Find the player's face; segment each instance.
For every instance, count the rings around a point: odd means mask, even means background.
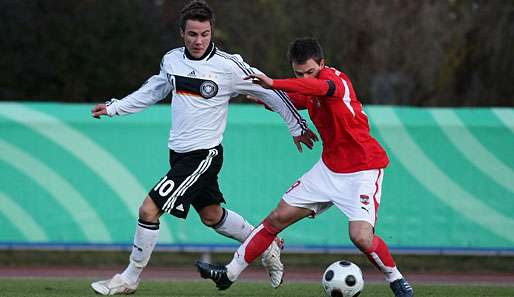
[[[302,64],[298,64],[294,62],[292,62],[292,66],[294,73],[297,78],[317,78],[318,75],[320,71],[324,66],[324,61],[322,58],[319,64],[313,59],[311,58],[304,63]]]
[[[208,21],[201,22],[196,20],[186,20],[185,27],[184,31],[181,31],[181,36],[184,40],[185,46],[191,55],[195,58],[199,58],[203,56],[209,46],[211,41],[212,31],[210,22]]]

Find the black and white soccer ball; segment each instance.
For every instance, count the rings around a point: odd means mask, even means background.
[[[327,297],[356,297],[361,293],[364,287],[364,282],[361,270],[357,265],[349,261],[343,261],[345,260],[332,263],[325,271],[322,280],[322,284]]]

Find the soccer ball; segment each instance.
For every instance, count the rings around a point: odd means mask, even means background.
[[[363,275],[359,267],[351,262],[342,260],[332,263],[325,271],[323,275],[322,284],[327,297],[356,297],[362,292],[364,285]]]

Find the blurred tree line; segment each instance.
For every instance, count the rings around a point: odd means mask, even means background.
[[[288,44],[293,38],[310,36],[318,38],[324,47],[328,64],[344,71],[349,75],[360,98],[365,104],[385,104],[431,106],[514,106],[514,0],[397,0],[379,1],[325,0],[321,1],[301,0],[209,0],[216,14],[215,41],[220,48],[231,53],[240,53],[248,63],[262,70],[272,77],[292,76],[291,70],[285,57]],[[182,45],[176,23],[179,10],[188,1],[180,0],[0,0],[0,100],[19,100],[81,102],[95,102],[114,97],[121,98],[138,88],[149,76],[158,72],[162,56],[170,49]]]

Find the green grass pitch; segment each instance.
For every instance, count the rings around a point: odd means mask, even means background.
[[[324,297],[320,283],[286,283],[278,289],[273,289],[266,283],[258,283],[240,282],[235,284],[229,289],[225,291],[217,291],[213,283],[206,281],[143,281],[134,297],[182,296],[193,297],[215,296],[224,297],[305,297],[309,296]],[[50,296],[55,297],[96,296],[89,286],[90,280],[82,279],[59,279],[55,278],[43,279],[21,278],[0,278],[0,296],[20,296],[29,297]],[[468,285],[440,285],[414,284],[415,295],[421,297],[468,297],[472,296],[489,297],[514,297],[514,284],[507,284],[503,286]],[[382,297],[393,296],[385,284],[366,284],[363,293],[358,297]]]

